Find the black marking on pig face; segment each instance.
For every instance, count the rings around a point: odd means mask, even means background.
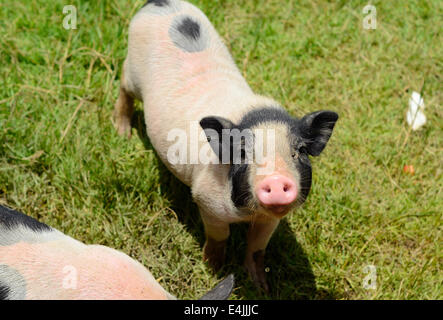
[[[241,136],[242,131],[233,123],[229,120],[221,117],[205,117],[199,122],[205,133],[209,143],[214,152],[218,157],[220,162],[226,164],[231,164],[229,170],[228,177],[231,184],[231,199],[237,208],[247,208],[249,202],[252,198],[249,181],[249,175],[250,167],[246,160],[246,153],[245,149],[246,143],[245,139],[249,140],[254,137],[247,136]],[[240,137],[233,138],[239,132]]]
[[[299,175],[299,179],[300,191],[296,201],[297,205],[304,203],[308,196],[311,188],[312,178],[312,172],[311,163],[308,154],[304,145],[301,139],[298,139],[296,135],[292,135],[291,140],[291,152],[292,160]]]
[[[250,128],[255,127],[263,123],[273,122],[286,124],[290,127],[294,125],[295,119],[290,116],[284,109],[275,107],[264,107],[262,108],[254,109],[244,115],[238,127],[245,128]]]
[[[250,169],[250,165],[246,164],[233,164],[230,168],[228,177],[231,182],[231,199],[237,208],[246,208],[253,197],[252,193],[252,189],[249,183]]]
[[[26,215],[22,213],[5,207],[0,205],[0,227],[5,227],[8,229],[12,229],[19,226],[24,226],[36,232],[53,231],[50,227],[44,224],[39,222],[33,218]]]
[[[186,52],[199,52],[205,50],[208,46],[208,38],[207,34],[198,21],[193,17],[185,15],[180,15],[175,17],[170,27],[169,31],[169,35],[175,46]]]
[[[169,1],[167,0],[149,0],[142,6],[144,7],[150,4],[152,4],[159,7],[167,6],[169,5]]]
[[[0,281],[0,300],[7,300],[10,292],[11,291],[9,287],[10,286],[7,286]]]
[[[297,200],[297,204],[300,205],[305,201],[311,189],[312,177],[312,170],[310,161],[308,155],[317,156],[323,151],[331,135],[336,122],[338,120],[338,116],[335,112],[329,111],[316,111],[305,116],[301,119],[296,121],[295,125],[292,126],[290,130],[291,150],[293,161],[299,174],[300,188],[300,193]]]

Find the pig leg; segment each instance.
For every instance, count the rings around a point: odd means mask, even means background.
[[[226,247],[227,240],[229,236],[230,232],[229,228],[229,224],[206,214],[202,214],[202,219],[205,227],[206,241],[203,249],[204,255],[204,260],[208,262],[211,268],[217,271],[221,268],[224,263]]]
[[[134,110],[134,99],[127,89],[124,87],[125,77],[124,70],[123,70],[119,96],[115,105],[113,116],[114,116],[114,124],[117,130],[119,135],[126,135],[129,139],[131,136],[131,120]]]
[[[262,288],[267,292],[269,292],[269,287],[266,279],[264,261],[265,250],[272,235],[279,223],[279,219],[267,218],[266,219],[252,222],[248,232],[248,243],[245,261],[244,264],[254,283],[258,286]]]

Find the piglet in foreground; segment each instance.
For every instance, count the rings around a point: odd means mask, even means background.
[[[216,270],[224,263],[226,243],[230,232],[229,224],[240,222],[250,222],[245,265],[255,283],[267,290],[268,286],[264,271],[264,251],[281,218],[306,200],[311,186],[311,166],[309,156],[317,156],[322,152],[331,136],[338,115],[331,111],[317,111],[300,118],[292,118],[281,105],[272,99],[255,94],[240,73],[222,40],[208,19],[199,9],[187,2],[175,0],[150,0],[139,10],[130,23],[129,32],[128,53],[123,66],[119,96],[115,106],[114,119],[119,134],[130,136],[134,99],[142,100],[147,131],[150,140],[160,158],[176,177],[191,188],[193,199],[197,204],[205,227],[206,239],[203,255]]]
[[[35,299],[77,299],[98,300],[119,299],[142,299],[157,300],[176,299],[172,295],[166,292],[143,265],[123,253],[105,246],[95,245],[86,245],[28,216],[0,205],[0,300]],[[225,300],[230,296],[234,283],[233,276],[229,276],[201,299]]]

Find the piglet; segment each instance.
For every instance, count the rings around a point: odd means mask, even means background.
[[[269,241],[280,220],[290,211],[304,202],[311,188],[311,166],[309,156],[318,156],[326,146],[338,117],[334,111],[316,111],[299,118],[292,117],[280,104],[272,99],[254,93],[240,73],[222,40],[206,16],[192,4],[177,0],[149,0],[134,16],[129,27],[128,53],[123,65],[119,95],[114,112],[114,123],[119,134],[131,137],[131,119],[134,109],[134,99],[142,100],[148,137],[159,157],[176,177],[191,188],[193,200],[197,203],[205,229],[204,258],[217,270],[224,262],[225,250],[231,223],[250,222],[245,265],[255,283],[268,291],[264,270],[264,252]]]
[[[89,300],[128,299],[171,300],[176,298],[162,288],[149,271],[141,264],[123,253],[105,246],[97,245],[87,245],[72,238],[28,216],[0,205],[0,300],[45,299],[58,300],[85,299]],[[217,300],[226,299],[230,296],[234,283],[232,274],[221,282],[211,291],[201,298]]]

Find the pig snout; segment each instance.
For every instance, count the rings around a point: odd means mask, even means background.
[[[295,182],[291,179],[285,176],[278,174],[268,176],[259,182],[256,189],[256,195],[261,205],[266,208],[276,213],[281,213],[285,212],[288,208],[295,200],[297,196],[297,188]]]

